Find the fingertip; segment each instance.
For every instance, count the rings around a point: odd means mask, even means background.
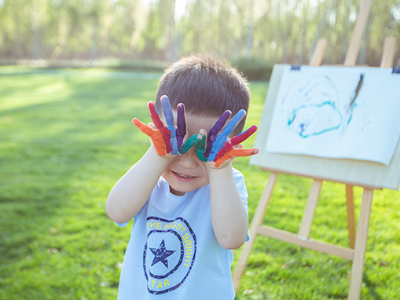
[[[227,115],[231,116],[232,115],[232,111],[230,110],[226,110],[223,114],[223,115]]]
[[[164,96],[161,96],[160,101],[161,99],[161,102],[169,101],[168,96],[166,95],[162,95]]]

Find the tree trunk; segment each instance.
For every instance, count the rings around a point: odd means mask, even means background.
[[[91,48],[90,53],[89,65],[92,65],[94,61],[96,58],[97,47],[98,37],[98,32],[99,24],[98,19],[99,18],[95,17],[94,22],[92,36]]]
[[[252,44],[252,40],[253,22],[253,14],[254,4],[254,0],[250,0],[249,2],[248,11],[248,22],[246,38],[246,50],[245,54],[248,58],[249,57],[251,56]]]

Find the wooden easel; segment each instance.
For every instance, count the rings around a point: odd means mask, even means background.
[[[348,179],[343,180],[339,178],[312,176],[296,171],[292,172],[272,166],[259,168],[271,172],[251,224],[250,231],[251,240],[245,244],[233,275],[233,281],[235,292],[237,291],[256,237],[259,234],[325,253],[335,255],[353,261],[348,298],[350,300],[359,300],[360,296],[366,247],[373,193],[374,189],[381,189],[384,185],[361,184]],[[299,233],[296,234],[261,224],[279,174],[281,173],[314,178],[303,217]],[[348,214],[349,248],[334,245],[320,241],[309,239],[310,231],[323,180],[344,183],[346,187],[347,209]],[[363,32],[367,21],[372,0],[363,0],[359,15],[343,66],[355,66],[361,42]],[[395,45],[396,41],[394,37],[387,37],[385,41],[381,63],[380,67],[392,67]],[[356,233],[354,206],[353,186],[360,186],[364,188],[360,212],[358,228]],[[310,62],[310,66],[320,66],[327,44],[326,39],[320,39],[317,45]],[[386,178],[392,174],[392,169],[400,168],[400,146],[398,145],[395,153],[396,159],[392,159],[389,170],[384,170]],[[362,169],[362,165],[355,161],[351,168]],[[280,155],[270,155],[279,161]],[[287,155],[281,158],[282,162],[287,160]],[[261,143],[265,144],[265,136]],[[271,77],[271,87],[273,82]]]

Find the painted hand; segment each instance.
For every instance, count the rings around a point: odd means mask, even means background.
[[[150,123],[147,126],[135,118],[132,121],[141,131],[150,137],[153,146],[159,155],[164,157],[166,156],[173,157],[179,155],[178,151],[178,147],[181,149],[180,153],[183,154],[187,152],[190,148],[201,140],[201,135],[198,134],[190,138],[184,143],[183,142],[186,132],[186,126],[184,114],[184,108],[183,104],[178,104],[177,121],[177,128],[175,129],[173,113],[167,96],[161,96],[161,102],[163,107],[163,111],[167,124],[167,128],[163,123],[155,107],[154,102],[150,101],[148,104],[150,115],[154,123],[154,125]]]
[[[225,111],[219,119],[218,119],[210,130],[207,136],[204,133],[201,142],[197,144],[195,148],[199,159],[205,162],[208,166],[216,168],[222,168],[226,166],[236,157],[253,155],[259,152],[258,148],[250,149],[240,149],[240,143],[244,141],[249,137],[257,130],[257,126],[253,125],[244,132],[230,139],[229,136],[237,125],[247,113],[243,110],[240,110],[228,123],[224,128],[224,125],[231,115],[231,111]]]
[[[249,149],[242,149],[240,143],[244,141],[249,137],[257,130],[257,126],[253,125],[245,131],[231,139],[228,139],[225,144],[217,153],[214,160],[216,168],[220,167],[221,165],[225,165],[236,157],[250,156],[253,155],[258,154],[259,150],[257,148]]]

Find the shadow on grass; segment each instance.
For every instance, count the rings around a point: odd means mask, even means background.
[[[367,288],[370,295],[372,299],[376,300],[380,300],[383,299],[380,295],[376,290],[373,283],[365,273],[363,275],[363,282],[365,283],[365,287]]]

